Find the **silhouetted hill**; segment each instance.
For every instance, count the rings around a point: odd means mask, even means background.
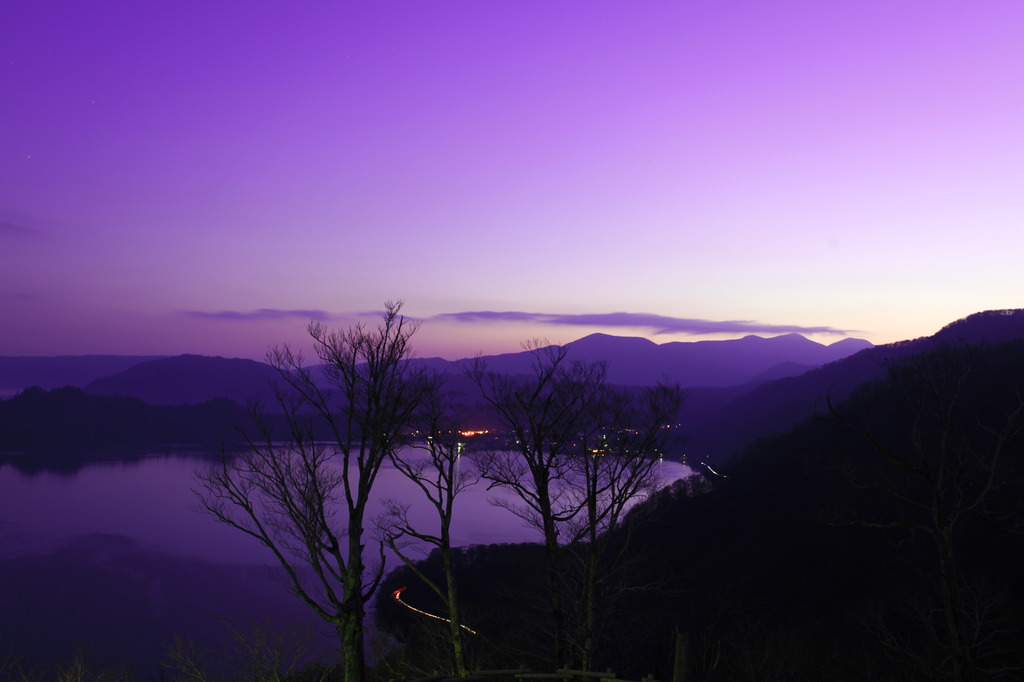
[[[946,325],[933,336],[935,340],[943,342],[989,343],[996,344],[1024,337],[1024,309],[1002,309],[979,312]]]
[[[39,386],[43,388],[55,388],[69,385],[81,387],[96,379],[123,371],[140,363],[161,358],[162,356],[84,355],[82,356],[0,356],[0,398],[11,395],[31,386]]]
[[[13,398],[0,402],[0,452],[28,450],[63,451],[100,450],[141,446],[183,444],[215,448],[221,445],[238,443],[242,438],[235,427],[249,424],[249,415],[243,407],[228,399],[220,398],[197,405],[165,406],[150,405],[136,398],[92,395],[71,386],[47,391],[37,387],[27,389]]]
[[[759,374],[750,380],[749,384],[758,384],[783,378],[794,376],[798,376],[816,368],[814,365],[804,365],[791,362],[783,362],[770,368]]]
[[[621,337],[597,333],[567,344],[571,359],[585,361],[604,361],[608,363],[608,378],[613,383],[624,385],[652,385],[664,379],[689,387],[695,386],[718,387],[743,384],[784,363],[809,366],[819,366],[872,346],[869,342],[858,339],[847,339],[828,346],[817,343],[797,334],[766,338],[751,335],[740,339],[657,344],[645,338]],[[530,355],[526,352],[483,357],[490,369],[507,374],[529,372]]]
[[[1024,338],[1024,310],[1003,310],[978,313],[948,325],[932,336],[864,349],[848,357],[796,376],[783,378],[755,386],[714,409],[700,404],[703,393],[692,393],[689,405],[684,406],[683,418],[688,436],[688,452],[695,458],[715,462],[729,456],[754,439],[788,430],[801,420],[823,409],[827,395],[839,401],[864,382],[881,378],[884,374],[887,363],[932,350],[944,344],[959,343],[977,344],[984,343],[993,344]],[[697,418],[690,409],[694,409],[704,418]]]
[[[134,397],[155,405],[197,404],[217,398],[228,398],[243,405],[250,399],[260,398],[266,403],[273,403],[272,383],[279,378],[278,372],[267,364],[245,359],[232,359],[187,354],[140,363],[117,374],[92,381],[83,388],[86,392],[97,395]]]

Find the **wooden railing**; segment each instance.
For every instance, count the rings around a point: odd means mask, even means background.
[[[601,672],[576,670],[565,668],[559,669],[554,672],[536,672],[525,669],[487,670],[472,671],[469,675],[462,677],[451,677],[443,675],[439,675],[411,680],[406,682],[526,682],[532,680],[561,680],[565,682],[630,682],[632,681],[619,679],[613,671]],[[652,677],[645,677],[639,682],[658,682]]]
[[[610,670],[602,672],[575,670],[567,666],[552,672],[534,672],[529,669],[482,670],[474,671],[464,677],[451,677],[443,675],[421,678],[406,682],[526,682],[530,680],[561,680],[565,682],[632,682],[617,678],[615,673]],[[674,664],[671,678],[672,682],[687,682],[688,637],[685,633],[677,632],[675,638]],[[640,682],[657,682],[653,676],[641,678]]]

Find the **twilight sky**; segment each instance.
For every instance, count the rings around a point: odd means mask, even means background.
[[[201,353],[260,358],[273,342],[304,344],[304,326],[312,317],[343,326],[400,298],[408,315],[425,321],[417,339],[418,355],[453,357],[517,350],[526,337],[565,342],[595,331],[670,341],[798,331],[827,343],[851,334],[880,343],[930,334],[946,323],[982,309],[1024,307],[1024,4],[1018,0],[835,0],[528,1],[141,2],[11,1],[0,4],[0,355]]]

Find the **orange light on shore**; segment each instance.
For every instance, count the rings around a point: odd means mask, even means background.
[[[480,435],[484,435],[490,432],[487,430],[465,430],[463,431],[459,431],[459,434],[465,437],[470,437]]]

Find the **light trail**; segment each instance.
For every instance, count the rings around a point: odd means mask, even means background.
[[[391,596],[393,600],[411,610],[434,619],[449,623],[451,623],[451,620],[422,610],[412,606],[402,600],[401,595],[402,592],[407,589],[407,585],[394,591]],[[460,624],[459,627],[474,635],[478,634],[478,633],[464,624]]]
[[[724,478],[728,478],[728,476],[721,474],[715,470],[708,464],[705,462],[701,462],[702,465],[713,474],[719,477]]]

